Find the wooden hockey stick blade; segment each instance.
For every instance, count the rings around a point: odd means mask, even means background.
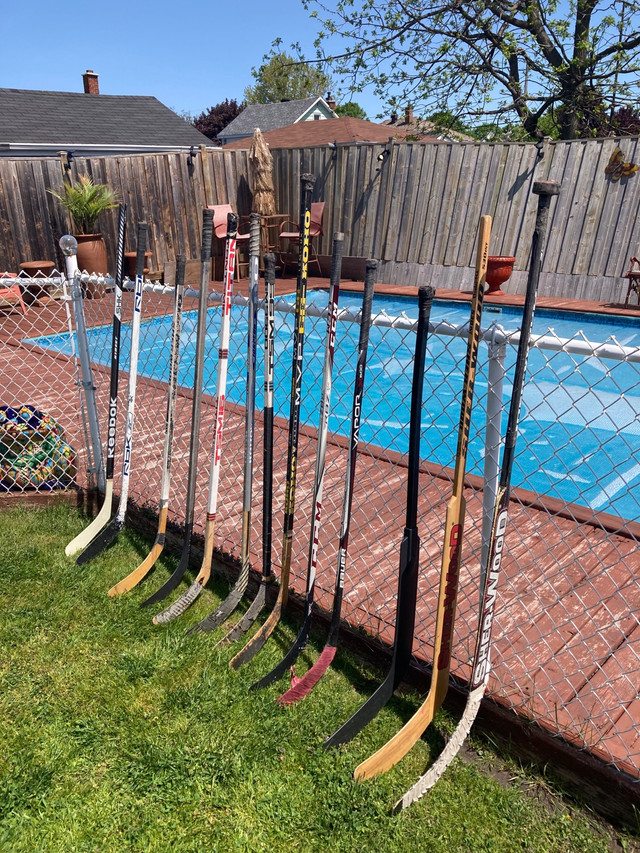
[[[150,551],[146,558],[126,577],[113,586],[108,592],[108,595],[112,597],[131,590],[141,582],[151,570],[162,553],[164,548],[168,509],[167,507],[163,507],[160,513],[157,535]]]
[[[235,670],[252,659],[262,648],[271,635],[278,623],[282,614],[286,600],[286,594],[282,592],[285,587],[280,586],[277,600],[273,609],[269,616],[262,626],[245,646],[229,663],[230,667]]]
[[[93,559],[105,550],[108,546],[112,544],[124,527],[124,521],[117,516],[111,520],[107,527],[103,528],[98,534],[80,554],[76,559],[76,565],[83,565]]]
[[[358,780],[369,779],[389,769],[405,756],[431,722],[446,696],[448,686],[457,594],[459,583],[460,562],[466,504],[464,496],[464,480],[480,329],[480,323],[491,226],[491,217],[483,216],[480,221],[473,301],[470,322],[458,442],[454,475],[453,494],[447,505],[439,589],[437,606],[432,679],[426,699],[410,720],[376,752],[355,769],[354,778]]]
[[[144,601],[141,603],[140,607],[145,607],[162,600],[168,596],[178,585],[189,568],[192,532],[192,522],[185,531],[181,556],[179,563],[171,575],[163,585]]]
[[[105,485],[105,494],[103,502],[98,515],[73,539],[69,542],[65,548],[65,556],[72,556],[87,546],[95,537],[100,531],[104,527],[108,524],[111,518],[113,490],[113,479],[108,479]]]
[[[314,665],[306,672],[304,676],[296,680],[289,689],[276,700],[280,705],[289,705],[298,701],[308,695],[331,665],[337,651],[337,646],[326,645]]]
[[[394,806],[393,811],[397,813],[419,799],[436,784],[461,749],[462,745],[469,733],[476,717],[485,692],[485,684],[482,684],[469,694],[463,715],[454,732],[443,750],[430,768],[404,795]]]
[[[250,690],[261,689],[270,685],[283,676],[286,671],[294,664],[300,654],[306,646],[311,626],[312,618],[312,613],[310,610],[306,615],[298,634],[291,648],[274,668],[264,676],[250,686]]]
[[[218,646],[227,645],[240,639],[249,629],[254,623],[266,605],[267,586],[271,581],[270,577],[267,579],[262,579],[256,594],[247,611],[240,620],[216,645]]]
[[[448,627],[444,625],[447,609],[455,606],[455,600],[450,600],[455,594],[453,587],[457,587],[457,571],[454,584],[449,571],[442,573],[436,621],[437,626],[436,631],[437,637],[434,658],[436,662],[428,695],[424,702],[409,721],[388,741],[376,752],[357,767],[353,777],[358,780],[369,779],[389,769],[397,763],[413,746],[433,719],[447,692],[449,675],[449,656],[443,666],[438,667],[437,663],[441,647],[441,639]],[[456,521],[464,516],[465,504],[464,497],[451,497],[447,510],[447,521],[445,527],[445,545],[449,544],[450,548],[445,564],[449,570],[456,558],[453,551],[458,549],[462,531],[453,536],[454,528],[461,526]]]

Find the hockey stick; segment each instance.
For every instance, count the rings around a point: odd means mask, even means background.
[[[169,372],[167,404],[165,420],[165,433],[163,449],[158,526],[154,543],[147,557],[126,577],[111,588],[107,593],[111,596],[119,595],[134,588],[151,570],[164,549],[170,490],[170,478],[175,417],[182,322],[182,310],[186,256],[180,254],[176,259],[176,271]]]
[[[275,255],[267,253],[264,257],[265,276],[265,328],[264,351],[264,410],[263,469],[262,566],[261,581],[255,597],[242,618],[217,645],[235,642],[248,631],[262,611],[266,603],[267,586],[273,579],[271,568],[272,540],[272,494],[273,472],[273,402],[274,380],[274,327]]]
[[[409,667],[412,647],[417,589],[419,546],[417,523],[418,482],[420,458],[420,434],[424,375],[429,318],[434,294],[433,287],[420,287],[418,294],[418,316],[411,397],[407,486],[406,521],[400,553],[394,642],[391,665],[385,680],[369,698],[340,728],[323,743],[325,748],[348,742],[372,720],[391,697]]]
[[[341,269],[344,239],[343,233],[334,233],[332,259],[327,316],[327,327],[322,382],[314,487],[312,518],[309,545],[305,602],[305,608],[302,623],[297,636],[291,648],[271,671],[251,685],[251,689],[263,688],[280,678],[294,663],[306,645],[312,622],[319,536],[321,524],[323,491],[332,385],[332,374],[334,357]]]
[[[86,547],[102,528],[110,521],[112,508],[116,425],[121,327],[122,292],[126,223],[126,204],[120,204],[118,216],[118,239],[116,259],[116,271],[114,291],[114,306],[112,336],[110,377],[110,394],[109,405],[105,492],[104,499],[99,512],[89,525],[67,544],[64,554],[71,556]]]
[[[398,812],[424,795],[438,780],[458,753],[474,722],[484,695],[490,672],[490,646],[497,587],[504,548],[504,542],[508,519],[511,477],[516,444],[522,396],[527,366],[529,346],[551,197],[559,193],[560,185],[551,181],[538,181],[533,184],[533,192],[539,196],[536,220],[531,249],[531,259],[518,346],[498,492],[495,500],[487,561],[488,568],[483,593],[468,698],[461,720],[441,754],[429,769],[404,795],[395,805],[394,811]]]
[[[236,239],[238,218],[236,214],[229,213],[227,219],[227,231],[224,278],[224,285],[220,324],[215,417],[215,429],[209,483],[209,493],[205,531],[205,547],[201,567],[195,579],[188,589],[174,602],[153,618],[153,624],[164,624],[180,616],[198,598],[210,577],[215,533],[224,419],[229,349],[231,300],[235,263]]]
[[[480,329],[491,227],[491,216],[482,216],[480,220],[477,249],[474,289],[469,324],[469,329],[452,494],[447,506],[436,618],[433,668],[429,692],[421,707],[403,727],[375,753],[356,768],[354,776],[358,780],[370,778],[389,769],[407,753],[433,719],[446,694],[448,687],[460,566],[466,503],[464,496],[464,484],[480,333]]]
[[[325,646],[316,662],[303,677],[297,679],[292,675],[292,686],[276,700],[282,705],[292,704],[308,694],[331,664],[337,650],[350,529],[353,488],[355,483],[355,473],[363,397],[373,293],[373,276],[365,277],[365,289],[360,324],[360,332],[357,357],[349,443],[338,556],[338,565],[334,593],[331,622]],[[370,286],[366,286],[370,278]]]
[[[256,346],[257,328],[257,304],[259,269],[260,231],[261,214],[252,213],[250,219],[248,338],[247,363],[247,384],[245,414],[244,469],[243,498],[243,520],[241,550],[241,570],[236,582],[223,602],[207,617],[190,629],[187,633],[212,631],[226,619],[236,608],[243,596],[248,584],[249,574],[249,545],[251,526],[251,501],[252,497],[255,403]]]
[[[311,198],[315,177],[309,174],[302,174],[300,198],[300,231],[296,301],[294,323],[292,375],[285,502],[282,557],[280,584],[275,605],[268,618],[240,652],[230,662],[230,666],[235,669],[252,659],[263,646],[277,625],[287,601],[293,537],[297,464],[298,458],[297,454],[302,386],[302,375],[308,265],[311,217]]]
[[[134,308],[131,331],[131,345],[128,390],[128,396],[120,498],[117,513],[111,520],[85,548],[76,559],[76,565],[83,565],[97,556],[113,542],[123,528],[126,514],[129,485],[137,377],[142,299],[144,260],[148,227],[146,222],[140,222],[137,231],[136,277],[134,299]]]
[[[210,275],[212,235],[213,229],[213,211],[205,209],[203,215],[201,246],[201,269],[194,372],[189,461],[188,468],[183,545],[179,562],[171,575],[163,585],[139,606],[144,607],[162,600],[177,587],[189,566],[193,530],[201,413],[201,406],[207,321],[207,306]]]

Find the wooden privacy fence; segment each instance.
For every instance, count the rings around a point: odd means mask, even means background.
[[[313,198],[325,201],[324,235],[318,246],[320,254],[329,256],[333,231],[345,232],[345,256],[380,259],[379,278],[387,283],[412,284],[427,282],[456,289],[470,285],[478,221],[482,212],[493,215],[491,254],[517,256],[509,291],[523,292],[536,204],[531,192],[532,177],[561,181],[562,193],[552,207],[552,218],[540,292],[546,295],[617,301],[624,298],[629,258],[640,251],[640,173],[614,181],[605,170],[616,147],[620,145],[625,161],[640,161],[640,137],[545,143],[540,151],[532,144],[391,142],[386,145],[367,143],[273,151],[276,210],[297,219],[300,173],[309,171],[317,177]],[[186,152],[73,159],[70,175],[88,174],[118,191],[129,207],[130,221],[149,220],[153,269],[160,269],[181,252],[198,259],[202,206],[228,202],[242,215],[251,211],[251,176],[247,150],[200,150],[193,156]],[[62,187],[64,167],[58,159],[0,159],[0,269],[15,270],[21,261],[47,257],[62,265],[56,241],[71,225],[48,189]],[[116,216],[103,215],[100,224],[111,252],[116,242]],[[133,249],[134,229],[129,229],[128,248]],[[214,246],[214,254],[222,254],[222,246]]]

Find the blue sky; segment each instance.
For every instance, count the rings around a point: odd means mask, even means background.
[[[172,3],[162,0],[154,4],[113,0],[61,6],[48,0],[3,3],[2,17],[4,40],[0,70],[0,87],[82,92],[82,73],[89,68],[98,73],[101,94],[153,95],[172,109],[196,114],[226,98],[241,100],[246,86],[252,84],[251,68],[260,64],[275,38],[281,37],[284,46],[298,41],[307,56],[312,56],[317,24],[305,11],[300,0],[245,0],[238,2],[227,0],[178,0]],[[384,109],[378,100],[369,93],[354,96],[372,120]]]

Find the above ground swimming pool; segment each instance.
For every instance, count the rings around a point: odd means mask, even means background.
[[[640,428],[640,364],[531,349],[512,485],[633,520],[640,518],[640,503],[636,495],[640,479],[638,456]],[[374,325],[371,330],[360,440],[405,453],[408,447],[408,423],[414,337],[413,332]],[[425,380],[421,453],[424,458],[451,468],[455,460],[466,338],[429,335]],[[596,344],[612,339],[624,347],[640,347],[640,329],[633,318],[537,310],[533,334],[546,334],[550,329],[559,338],[583,337]],[[329,429],[348,436],[358,331],[357,323],[338,323],[333,380],[332,410]],[[305,333],[302,421],[317,427],[326,320],[308,315]],[[167,381],[171,316],[142,321],[139,374]],[[246,367],[247,308],[234,304],[231,313],[231,339],[227,396],[232,402],[244,403]],[[481,342],[467,471],[482,476],[488,376],[488,347]],[[274,407],[277,415],[288,417],[289,405],[293,314],[276,312],[276,381]],[[192,386],[197,314],[193,311],[184,313],[179,384]],[[209,308],[204,392],[215,395],[219,316],[219,308]],[[462,327],[469,319],[469,303],[436,300],[430,321],[444,320]],[[508,332],[520,328],[521,310],[486,305],[481,328],[497,323]],[[111,325],[87,330],[92,360],[106,365],[110,364]],[[416,300],[376,295],[373,312],[417,317]],[[508,346],[503,396],[505,428],[516,347]],[[30,342],[71,354],[68,334],[35,338]],[[256,406],[262,408],[262,314],[260,310]],[[342,292],[339,308],[360,309],[361,295]],[[327,306],[326,290],[308,293],[308,305]],[[123,326],[121,368],[127,370],[129,349],[127,329]]]

